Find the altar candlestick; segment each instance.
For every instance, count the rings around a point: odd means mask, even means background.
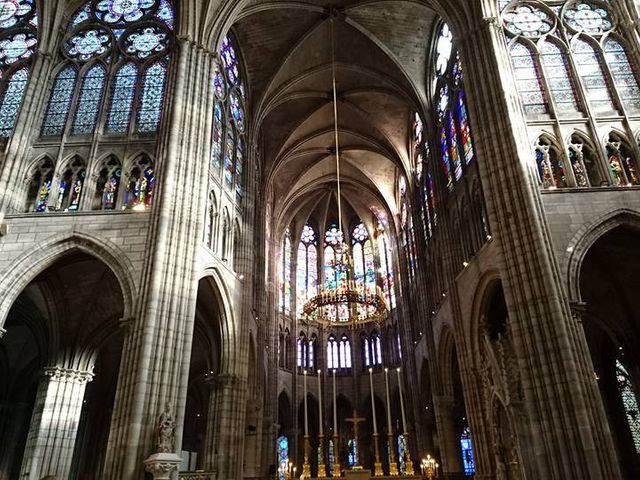
[[[323,400],[321,386],[321,370],[319,369],[317,370],[318,380],[318,387],[319,409],[319,435],[323,437],[323,425],[322,410]]]
[[[402,388],[402,384],[400,372],[400,368],[398,368],[397,371],[398,384],[400,400],[402,419],[403,429],[403,433],[407,433],[406,420]]]
[[[337,435],[338,428],[337,416],[337,412],[336,391],[336,371],[337,370],[333,369],[333,415],[334,431],[334,435]]]
[[[391,409],[389,389],[388,368],[385,368],[385,376],[386,392],[387,414],[387,428],[388,432],[392,432]]]
[[[376,412],[375,401],[373,383],[373,376],[372,378],[373,369],[369,367],[370,385],[372,409],[373,420],[372,418],[373,426],[373,431],[376,436],[377,434]]]
[[[303,383],[304,387],[304,410],[305,420],[304,424],[305,428],[305,436],[309,435],[308,434],[308,420],[307,399],[307,372],[305,369],[304,374],[304,379]]]

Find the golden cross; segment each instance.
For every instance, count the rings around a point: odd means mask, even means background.
[[[353,428],[354,438],[356,444],[355,455],[355,462],[354,469],[359,469],[363,468],[359,465],[359,439],[358,435],[359,427],[359,423],[366,421],[366,418],[358,416],[356,411],[354,409],[352,417],[345,418],[346,421],[353,424]]]

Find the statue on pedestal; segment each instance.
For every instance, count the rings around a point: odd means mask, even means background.
[[[165,403],[165,408],[159,418],[157,433],[157,451],[160,453],[172,453],[174,450],[176,424],[171,411],[171,406],[169,402]]]

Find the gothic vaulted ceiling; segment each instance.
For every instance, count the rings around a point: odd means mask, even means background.
[[[245,6],[233,28],[243,55],[251,99],[250,108],[262,155],[262,177],[267,179],[277,221],[284,227],[295,215],[309,216],[315,208],[330,208],[329,191],[334,191],[336,174],[331,50],[332,38],[334,43],[342,179],[344,183],[343,194],[352,211],[360,214],[375,206],[396,214],[394,187],[398,172],[406,172],[412,113],[424,106],[430,42],[437,19],[436,13],[422,3],[401,0],[371,1],[327,1],[309,0],[292,2],[253,0]]]

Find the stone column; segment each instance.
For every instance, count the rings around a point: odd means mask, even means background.
[[[158,141],[159,145],[155,160],[157,176],[157,194],[150,212],[150,232],[145,249],[149,252],[144,268],[142,287],[136,312],[136,319],[125,344],[111,426],[103,479],[142,478],[144,466],[143,462],[153,451],[153,439],[158,416],[167,402],[173,405],[176,425],[175,448],[179,449],[181,445],[198,285],[197,255],[201,246],[207,198],[207,179],[210,154],[213,101],[212,79],[213,75],[212,56],[197,44],[185,38],[179,38],[172,55],[167,86],[167,107]]]
[[[619,479],[620,472],[610,434],[603,427],[604,409],[585,400],[593,378],[584,374],[576,346],[582,339],[576,338],[568,303],[563,290],[563,281],[554,255],[538,189],[527,172],[532,152],[503,36],[503,32],[498,17],[483,18],[482,2],[474,2],[470,24],[458,27],[467,94],[480,174],[485,191],[488,212],[501,253],[501,273],[519,367],[535,457],[525,458],[526,469],[538,478],[589,479]]]
[[[218,478],[240,478],[242,473],[242,465],[235,457],[242,454],[244,438],[244,420],[246,412],[246,382],[233,375],[223,374],[217,376],[215,382],[215,392],[211,392],[206,443],[204,469],[217,472]]]
[[[44,373],[44,377],[39,384],[28,437],[22,464],[20,478],[37,480],[49,475],[62,479],[69,476],[76,437],[86,385],[93,379],[93,372],[55,367],[46,367]]]
[[[463,470],[458,442],[453,415],[454,400],[450,397],[440,396],[434,399],[434,404],[440,443],[441,467],[443,473],[461,473]]]

